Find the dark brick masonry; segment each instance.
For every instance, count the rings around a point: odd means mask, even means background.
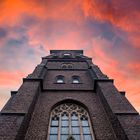
[[[63,102],[70,102],[84,105],[89,113],[92,125],[96,140],[140,140],[140,117],[138,113],[129,102],[124,95],[119,92],[113,84],[113,80],[107,78],[107,76],[102,73],[98,67],[92,63],[92,59],[83,55],[83,50],[51,50],[50,55],[42,58],[42,62],[36,67],[32,74],[30,74],[25,78],[23,79],[23,83],[17,92],[12,92],[11,97],[5,106],[2,110],[0,116],[0,140],[46,140],[48,133],[48,127],[50,115],[51,111],[54,106]],[[59,75],[64,76],[64,83],[60,84],[56,83],[56,77]],[[79,76],[80,84],[72,84],[72,76]]]

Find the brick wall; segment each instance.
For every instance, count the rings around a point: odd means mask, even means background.
[[[62,71],[54,70],[48,70],[45,78],[44,85],[44,89],[52,89],[56,90],[60,89],[58,90],[62,89],[63,90],[68,89],[73,90],[71,89],[76,90],[92,90],[93,88],[92,81],[91,79],[88,71],[72,71],[60,70]],[[58,76],[59,75],[63,75],[65,78],[65,84],[57,84],[56,81],[56,76]],[[72,76],[73,76],[76,75],[80,77],[81,83],[77,84],[72,84]]]
[[[54,91],[56,92],[50,91],[46,91],[41,94],[36,105],[35,111],[34,111],[32,119],[30,123],[26,137],[26,140],[30,139],[34,139],[35,140],[40,139],[45,140],[46,136],[47,136],[49,121],[50,113],[52,108],[55,104],[64,100],[71,100],[71,98],[73,103],[73,100],[79,102],[83,104],[88,108],[89,114],[91,118],[92,126],[93,127],[96,138],[96,139],[101,140],[105,140],[105,139],[109,140],[114,140],[115,138],[113,131],[109,122],[108,118],[98,97],[95,93],[88,91],[83,92],[81,91]]]

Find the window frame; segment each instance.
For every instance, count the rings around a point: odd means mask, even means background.
[[[57,84],[64,84],[65,82],[65,77],[62,75],[58,75],[57,77],[56,75],[55,82]],[[62,82],[57,82],[60,80],[62,80]]]
[[[63,53],[63,58],[72,58],[72,54],[67,52]]]
[[[50,132],[52,121],[52,120],[56,120],[54,119],[55,117],[57,121],[58,119],[58,131],[57,140],[62,140],[61,138],[62,136],[66,136],[68,138],[70,136],[78,136],[79,138],[79,140],[84,140],[84,137],[91,137],[91,140],[95,140],[95,136],[92,128],[91,121],[89,115],[89,114],[86,110],[86,109],[81,106],[78,105],[73,103],[63,103],[63,104],[56,106],[51,112],[50,116],[50,120],[49,124],[47,140],[51,140],[50,137],[51,135],[55,135],[56,134],[51,134]],[[88,127],[90,133],[84,134],[83,132],[83,128],[85,128]],[[68,128],[68,133],[62,133],[62,128]],[[75,105],[76,109],[74,108],[73,107],[71,111],[67,111],[70,110],[65,108],[69,107],[68,104],[74,107]],[[78,122],[78,126],[72,126],[72,121],[76,121]],[[72,135],[72,129],[75,129],[76,127],[79,132],[80,133],[73,133]],[[83,120],[88,122],[88,126],[83,126],[82,123]],[[63,121],[67,121],[68,122],[68,126],[64,126],[64,124],[62,127],[62,123]],[[78,109],[79,109],[83,112],[82,113],[79,111],[81,113],[78,113]],[[76,116],[75,118],[73,117],[72,119],[72,116]],[[63,112],[59,112],[60,110]],[[57,110],[58,112],[56,112]],[[83,119],[82,117],[83,115]],[[67,117],[64,117],[65,116]]]
[[[82,83],[80,77],[80,76],[75,75],[73,76],[72,77],[72,84],[81,84]],[[75,83],[74,81],[75,79]],[[76,81],[77,79],[77,83]]]

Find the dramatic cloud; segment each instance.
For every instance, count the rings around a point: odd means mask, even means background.
[[[93,62],[99,66],[103,72],[111,78],[115,79],[115,83],[120,90],[125,90],[127,96],[140,113],[140,103],[138,102],[140,99],[140,56],[140,38],[140,4],[139,0],[105,0],[53,0],[32,0],[28,1],[24,0],[2,0],[0,4],[0,60],[0,91],[1,97],[0,104],[1,108],[10,95],[9,91],[17,89],[22,82],[22,78],[27,76],[27,74],[31,73],[35,66],[39,63],[42,56],[48,55],[50,49],[83,49],[87,55],[93,58]]]

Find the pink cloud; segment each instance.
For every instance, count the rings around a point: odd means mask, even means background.
[[[23,79],[26,75],[26,73],[20,71],[8,72],[4,71],[0,71],[0,78],[1,76],[0,81],[0,87],[13,87],[19,85],[19,82],[21,85],[22,77]]]
[[[103,72],[111,78],[115,79],[115,83],[120,90],[127,90],[127,96],[137,108],[140,112],[140,103],[137,101],[140,99],[139,92],[140,82],[138,76],[140,72],[139,60],[139,54],[138,56],[140,40],[139,38],[140,34],[140,9],[138,6],[139,0],[123,0],[125,1],[117,0],[109,1],[99,0],[76,0],[62,1],[52,0],[44,1],[32,0],[28,1],[22,0],[6,0],[1,2],[0,6],[1,10],[0,17],[0,27],[5,30],[7,34],[0,36],[0,60],[5,60],[0,62],[0,74],[1,78],[0,80],[1,88],[15,87],[21,84],[22,78],[29,74],[40,61],[40,57],[48,54],[49,49],[84,49],[87,56],[91,56],[93,58],[93,62],[99,66]]]

